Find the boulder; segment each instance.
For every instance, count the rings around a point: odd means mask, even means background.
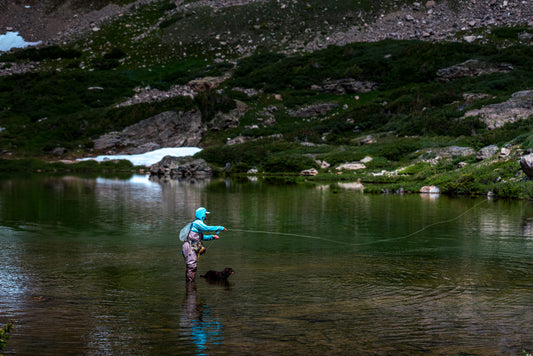
[[[300,172],[300,175],[305,176],[315,176],[319,173],[318,172],[315,168],[311,168],[311,169],[304,170]]]
[[[484,160],[489,158],[493,156],[499,152],[500,150],[498,146],[494,145],[490,145],[482,148],[476,154],[476,159],[479,160]]]
[[[62,147],[55,147],[50,153],[55,156],[61,156],[65,155],[68,151],[66,148]]]
[[[524,172],[529,178],[533,178],[533,154],[529,154],[524,156],[520,158],[520,164],[521,168]]]
[[[429,186],[424,186],[420,189],[420,193],[423,194],[440,194],[440,189],[437,187],[433,185]]]
[[[328,162],[319,160],[314,161],[319,165],[321,169],[326,169],[330,167],[330,164]]]
[[[226,145],[242,144],[250,140],[252,138],[245,136],[240,135],[232,139],[228,138]]]
[[[364,145],[376,143],[377,141],[373,136],[369,135],[368,135],[359,142],[363,145]]]
[[[188,82],[188,85],[195,91],[199,93],[208,91],[212,90],[216,88],[228,78],[226,76],[222,76],[220,77],[205,77],[197,79],[194,79]]]
[[[342,164],[335,168],[338,170],[356,170],[365,169],[366,167],[364,164],[356,162],[349,162],[351,163],[346,163]]]
[[[173,178],[191,178],[204,179],[212,176],[212,170],[203,159],[195,159],[191,157],[183,157],[165,156],[162,160],[149,167],[150,175],[165,176],[169,176]]]

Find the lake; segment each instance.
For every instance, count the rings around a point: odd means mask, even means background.
[[[151,181],[148,177],[138,175],[122,178],[38,175],[0,179],[0,326],[14,319],[15,325],[3,355],[114,354],[277,355],[466,355],[522,355],[533,350],[533,203],[525,201],[490,200],[484,197],[452,198],[441,196],[363,194],[344,185],[282,184],[276,181],[216,180],[205,182]],[[199,259],[199,274],[231,266],[236,272],[227,283],[209,283],[199,276],[194,284],[186,284],[178,234],[182,226],[193,219],[195,209],[203,205],[211,212],[206,223],[228,227],[219,240],[206,242],[207,253]]]

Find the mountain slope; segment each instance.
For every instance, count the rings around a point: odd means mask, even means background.
[[[50,33],[49,45],[9,52],[0,57],[0,148],[2,157],[40,157],[48,159],[71,158],[110,151],[117,152],[165,145],[165,141],[143,140],[143,131],[167,124],[166,136],[189,134],[188,118],[194,118],[195,142],[206,149],[201,155],[214,165],[230,167],[233,172],[243,172],[255,166],[266,171],[296,171],[318,165],[315,159],[334,165],[371,158],[364,174],[396,170],[414,163],[409,174],[419,184],[439,180],[429,173],[452,172],[461,159],[468,163],[476,163],[475,155],[438,154],[440,147],[461,146],[476,151],[492,144],[511,149],[506,158],[506,180],[518,175],[516,160],[533,143],[530,95],[513,95],[519,92],[528,93],[533,86],[531,7],[526,1],[455,2],[419,3],[401,2],[330,1],[326,7],[321,1],[227,1],[141,1],[117,4],[92,3],[92,8],[83,8],[76,2],[44,2],[42,21],[55,17],[62,33]],[[174,142],[191,142],[185,139],[173,137]],[[504,112],[494,121],[494,112]],[[516,114],[506,116],[506,109]]]

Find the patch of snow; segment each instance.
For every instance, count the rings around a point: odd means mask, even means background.
[[[23,48],[28,46],[37,45],[42,43],[42,41],[34,42],[27,42],[20,36],[18,32],[6,32],[6,34],[0,36],[0,51],[8,51],[13,48]]]
[[[95,157],[90,157],[79,159],[79,161],[90,160],[95,160],[99,162],[109,160],[129,160],[132,164],[137,166],[141,165],[146,166],[150,166],[160,161],[163,157],[167,156],[182,157],[187,156],[191,156],[201,151],[201,149],[197,147],[175,147],[173,148],[164,148],[141,154],[131,155],[103,155]]]

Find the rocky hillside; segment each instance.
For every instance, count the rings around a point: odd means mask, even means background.
[[[246,171],[293,172],[312,168],[331,178],[359,166],[349,177],[376,180],[398,179],[389,176],[407,176],[418,184],[438,182],[444,172],[451,192],[473,189],[448,183],[460,163],[462,173],[485,184],[497,182],[521,182],[524,177],[517,161],[533,147],[533,8],[530,1],[499,0],[481,1],[333,1],[237,0],[211,1],[58,1],[0,3],[3,31],[17,31],[28,41],[44,41],[36,48],[13,50],[0,56],[0,152],[2,158],[35,157],[57,160],[104,153],[141,153],[161,147],[197,145],[206,148],[200,155],[212,165],[233,173]],[[491,178],[471,173],[477,166]],[[500,164],[487,170],[487,160]],[[506,171],[492,178],[498,170]]]
[[[139,9],[151,4],[165,4],[165,10],[153,25],[137,29],[137,37],[146,38],[160,35],[166,42],[168,34],[155,32],[154,28],[163,26],[183,30],[183,39],[175,30],[172,36],[181,43],[191,41],[186,37],[192,33],[198,43],[206,43],[213,39],[221,48],[231,43],[238,51],[249,53],[266,41],[284,51],[310,51],[325,47],[330,44],[341,45],[358,41],[375,41],[383,39],[418,39],[434,41],[450,40],[487,41],[482,33],[476,33],[475,29],[486,29],[495,26],[533,25],[533,7],[530,0],[440,1],[415,2],[398,0],[388,1],[359,2],[359,6],[339,1],[327,2],[309,1],[303,5],[296,1],[238,0],[163,1],[159,0],[115,1],[102,0],[89,2],[76,0],[59,0],[37,1],[28,0],[0,3],[0,33],[7,31],[18,31],[28,42],[42,41],[46,44],[67,42],[86,35],[106,24],[127,18],[131,27],[139,26]],[[531,36],[526,34],[521,40],[525,43],[531,43]],[[228,29],[245,22],[246,27]],[[199,31],[189,28],[195,25]]]

